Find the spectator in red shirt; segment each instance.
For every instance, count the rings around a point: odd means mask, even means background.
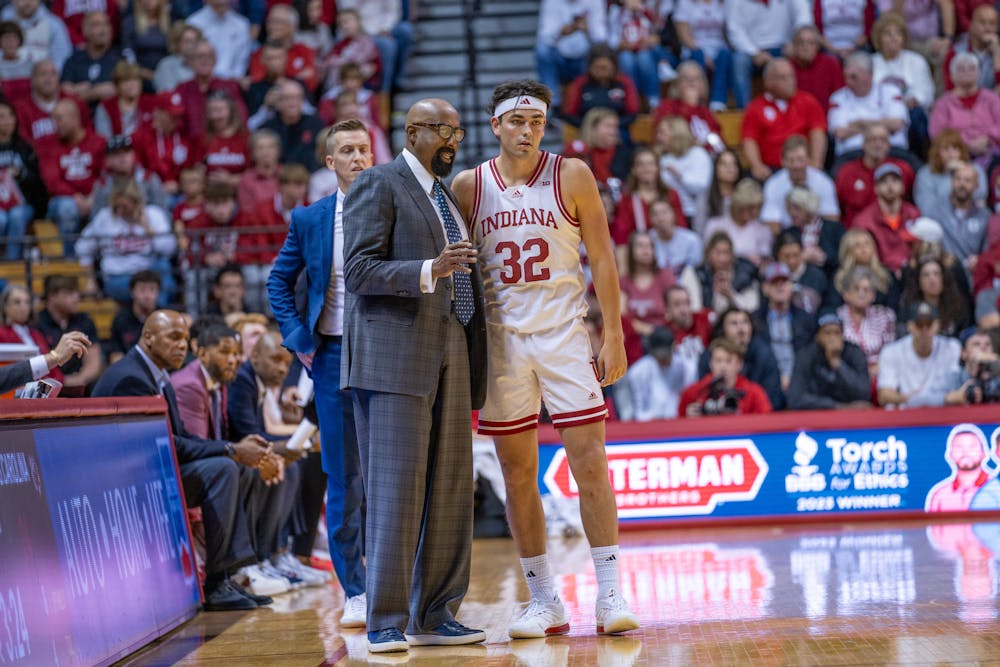
[[[249,144],[249,135],[240,119],[235,102],[223,91],[214,91],[208,95],[206,107],[206,126],[204,132],[201,161],[205,164],[208,181],[222,180],[236,187],[242,174],[250,165]]]
[[[692,311],[691,300],[686,288],[680,285],[675,285],[667,290],[664,296],[666,307],[667,326],[675,336],[675,354],[685,349],[685,355],[697,361],[710,342],[712,326],[709,310]]]
[[[51,7],[52,13],[61,18],[66,26],[73,46],[78,47],[84,43],[85,39],[84,23],[87,13],[100,12],[106,14],[116,34],[120,25],[119,4],[114,0],[88,0],[84,2],[77,0],[53,0]]]
[[[338,97],[345,92],[354,92],[361,111],[361,120],[370,128],[374,126],[384,132],[386,128],[382,118],[382,113],[378,95],[363,87],[364,80],[362,76],[360,67],[354,63],[346,63],[340,69],[340,84],[327,91],[319,101],[317,114],[325,124],[332,125],[341,120],[337,115],[336,109]]]
[[[265,284],[278,252],[284,243],[290,223],[292,211],[297,207],[304,205],[310,174],[305,168],[297,164],[281,165],[278,173],[279,191],[268,206],[261,205],[248,216],[243,216],[240,222],[265,231],[242,234],[238,242],[236,261],[242,267],[247,289],[247,299],[252,310],[259,312],[266,312]]]
[[[766,65],[764,71],[764,83],[765,93],[751,101],[744,114],[742,130],[742,147],[753,177],[762,182],[781,164],[781,149],[786,139],[797,134],[807,137],[810,145],[810,165],[818,169],[823,169],[827,147],[827,122],[821,106],[812,95],[797,90],[795,71],[790,62],[783,58],[776,58]]]
[[[661,181],[657,157],[652,148],[640,147],[633,153],[631,168],[625,182],[611,225],[611,235],[615,245],[623,248],[627,244],[631,234],[635,230],[646,231],[652,229],[649,214],[649,207],[655,201],[663,199],[669,202],[675,213],[677,226],[688,227],[679,196]],[[620,259],[624,259],[624,249],[618,251]]]
[[[622,183],[627,176],[631,159],[631,152],[621,141],[619,117],[612,109],[598,107],[588,111],[582,122],[579,138],[569,144],[564,152],[564,156],[580,158],[590,167],[597,181],[610,187],[613,193],[620,190]]]
[[[190,269],[185,274],[185,304],[205,304],[207,299],[206,286],[211,283],[217,271],[235,261],[239,240],[239,228],[252,226],[251,212],[241,210],[237,204],[235,188],[224,182],[215,182],[206,184],[204,214],[191,220],[186,228],[190,244],[187,259]]]
[[[182,131],[181,126],[184,110],[179,93],[164,92],[155,97],[152,122],[139,128],[133,137],[133,141],[140,163],[143,167],[159,176],[164,191],[172,195],[178,192],[178,180],[181,168],[193,161],[194,155],[191,139]]]
[[[903,200],[903,189],[902,170],[894,163],[886,162],[874,170],[876,200],[855,216],[853,227],[869,231],[874,238],[880,260],[891,272],[898,276],[910,253],[910,243],[915,240],[908,230],[908,226],[920,216],[920,211],[913,205]]]
[[[73,239],[79,228],[81,220],[90,214],[93,201],[92,194],[96,180],[103,170],[106,143],[104,138],[81,124],[79,109],[73,100],[60,100],[52,111],[56,132],[39,143],[38,150],[42,180],[51,197],[48,212],[49,218],[56,222],[62,234],[66,256],[73,256]]]
[[[382,63],[375,40],[370,36],[364,33],[358,12],[353,9],[344,9],[337,14],[337,33],[336,40],[330,52],[320,66],[320,76],[325,80],[324,89],[337,86],[340,67],[347,62],[354,62],[361,68],[367,87],[373,90],[379,90],[381,86]]]
[[[95,131],[108,139],[114,136],[134,134],[140,126],[149,122],[152,117],[153,95],[142,95],[142,71],[138,65],[120,60],[110,75],[116,91],[116,95],[104,100],[97,106],[94,118]]]
[[[173,209],[171,217],[174,231],[182,241],[182,250],[186,250],[187,239],[184,233],[187,224],[204,213],[205,203],[206,172],[204,164],[196,163],[183,168],[180,173],[179,184],[181,199]]]
[[[957,39],[946,55],[943,65],[944,84],[945,90],[951,90],[954,86],[950,65],[955,56],[961,53],[971,53],[980,64],[978,82],[980,88],[992,89],[1000,84],[1000,39],[998,39],[998,13],[992,3],[983,3],[973,11],[966,32]]]
[[[62,99],[70,99],[77,103],[83,126],[90,126],[91,122],[89,107],[80,99],[61,91],[59,81],[59,74],[54,64],[47,60],[36,63],[32,71],[30,95],[13,101],[18,121],[19,130],[23,137],[37,149],[38,142],[43,138],[54,134],[55,129],[51,114],[57,102]]]
[[[741,346],[726,338],[718,338],[710,344],[710,372],[697,382],[682,391],[677,414],[682,417],[694,417],[729,414],[763,414],[772,412],[771,403],[761,386],[749,380],[739,373],[743,364],[745,352]]]
[[[640,108],[640,98],[635,85],[627,76],[619,72],[614,50],[602,43],[591,47],[586,72],[573,80],[569,85],[562,106],[562,115],[571,125],[579,127],[588,111],[597,108],[608,108],[616,112],[624,137]]]
[[[293,40],[300,20],[296,11],[289,5],[278,4],[271,7],[267,14],[265,25],[268,43],[286,50],[287,54],[284,76],[299,80],[311,92],[315,91],[318,81],[314,52],[308,47]],[[261,60],[261,50],[257,50],[251,55],[249,63],[249,74],[251,82],[256,82],[264,78],[265,69]]]
[[[702,67],[693,61],[685,61],[676,68],[677,78],[671,83],[668,97],[661,101],[653,113],[653,126],[657,127],[662,119],[667,116],[681,116],[689,122],[692,133],[700,144],[716,153],[724,150],[724,144],[720,136],[721,126],[708,105],[709,93],[708,80]]]
[[[250,137],[251,167],[244,172],[235,188],[240,209],[246,211],[254,210],[262,203],[268,206],[278,191],[278,182],[277,178],[281,146],[277,134],[269,130],[263,129],[254,132]]]
[[[648,232],[636,231],[631,234],[627,247],[627,256],[620,280],[621,293],[624,298],[623,317],[631,321],[633,329],[642,336],[648,336],[656,326],[666,326],[664,291],[675,284],[676,278],[670,268],[661,268],[656,261],[653,240]]]
[[[830,54],[821,52],[821,37],[815,26],[805,25],[795,31],[791,44],[790,61],[795,69],[797,84],[799,90],[813,95],[820,104],[824,112],[828,112],[830,95],[844,85],[843,71],[839,60]]]
[[[887,162],[897,165],[901,171],[905,197],[909,200],[912,196],[915,177],[913,170],[905,161],[889,156],[890,147],[888,130],[880,123],[868,127],[864,133],[861,157],[844,163],[837,171],[835,182],[837,197],[841,207],[843,225],[850,229],[857,214],[876,200],[874,171],[880,165]]]
[[[207,99],[209,94],[214,91],[221,91],[230,97],[236,105],[242,122],[246,122],[247,110],[243,101],[242,91],[237,83],[233,81],[216,78],[213,73],[216,61],[215,49],[208,40],[202,39],[195,49],[192,63],[194,78],[177,86],[176,91],[180,96],[183,108],[186,132],[192,138],[200,137],[204,133]]]

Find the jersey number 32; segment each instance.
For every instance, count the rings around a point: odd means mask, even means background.
[[[541,238],[532,238],[527,240],[520,246],[511,241],[503,241],[496,244],[495,252],[498,256],[502,256],[504,269],[500,274],[501,283],[510,284],[521,282],[534,282],[550,279],[550,272],[548,268],[539,265],[549,257],[549,246],[546,240]]]

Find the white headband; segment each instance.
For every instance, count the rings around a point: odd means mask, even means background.
[[[547,113],[548,105],[538,98],[528,95],[523,95],[506,99],[497,105],[492,118],[498,119],[505,113],[515,110],[537,110],[545,114]]]

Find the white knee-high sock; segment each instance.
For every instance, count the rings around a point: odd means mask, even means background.
[[[600,547],[591,548],[591,552],[598,584],[598,598],[604,597],[611,589],[619,589],[619,567],[618,563],[619,545],[611,545]]]
[[[521,558],[520,562],[532,599],[548,602],[554,599],[556,595],[554,589],[553,580],[546,552],[541,555],[529,558]]]

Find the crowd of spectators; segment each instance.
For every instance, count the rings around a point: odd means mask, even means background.
[[[371,130],[379,162],[393,158],[386,139],[387,101],[400,83],[411,40],[411,3],[403,0],[307,0],[303,1],[221,0],[97,0],[85,4],[20,0],[5,5],[0,13],[0,223],[5,259],[19,259],[34,219],[49,219],[57,225],[66,257],[77,259],[94,274],[83,289],[128,303],[128,277],[141,270],[157,271],[162,283],[161,304],[180,304],[192,313],[204,310],[208,296],[203,286],[222,265],[236,261],[246,266],[252,305],[262,310],[259,286],[284,235],[267,230],[286,223],[290,209],[306,202],[312,179],[322,184],[319,194],[336,189],[315,151],[324,126],[349,118],[362,119]],[[236,227],[257,230],[236,235]]]
[[[646,1],[542,0],[536,55],[540,78],[556,92],[553,117],[580,129],[563,153],[586,160],[598,179],[619,264],[632,374],[609,397],[623,420],[705,414],[705,395],[742,396],[745,401],[710,403],[710,409],[772,410],[809,407],[915,405],[955,402],[959,387],[912,385],[928,354],[942,364],[941,350],[1000,325],[1000,121],[1000,41],[993,6],[907,0],[900,5],[868,0],[764,3],[753,0]],[[376,163],[392,159],[379,96],[398,89],[412,34],[409,3],[313,0],[291,4],[209,0],[204,4],[158,0],[44,6],[35,0],[16,0],[0,14],[0,224],[7,259],[18,259],[33,218],[46,217],[58,224],[66,253],[93,276],[80,284],[56,283],[36,318],[19,310],[25,294],[13,289],[2,305],[8,338],[54,346],[63,331],[84,327],[76,310],[80,296],[100,292],[122,304],[101,352],[62,369],[68,393],[86,394],[104,365],[129,354],[151,312],[169,305],[198,314],[269,316],[263,286],[293,209],[337,188],[316,149],[332,121],[358,117],[370,128]],[[726,148],[718,115],[728,108],[742,114],[739,141]],[[647,144],[637,143],[630,129],[642,113],[654,123]],[[859,392],[858,360],[863,359],[868,391]],[[682,400],[686,388],[695,386],[698,400]],[[599,311],[588,318],[599,332]]]
[[[576,128],[563,153],[588,162],[600,183],[619,263],[630,372],[609,394],[621,419],[638,420],[807,408],[915,407],[1000,400],[977,389],[997,368],[1000,280],[1000,45],[996,7],[966,0],[795,0],[769,3],[756,0],[621,0],[542,0],[536,55],[540,79],[557,91],[556,118]],[[732,123],[738,117],[738,153],[725,147],[721,119]],[[601,317],[595,310],[587,317],[595,336],[600,331]],[[635,122],[648,113],[651,130]]]

